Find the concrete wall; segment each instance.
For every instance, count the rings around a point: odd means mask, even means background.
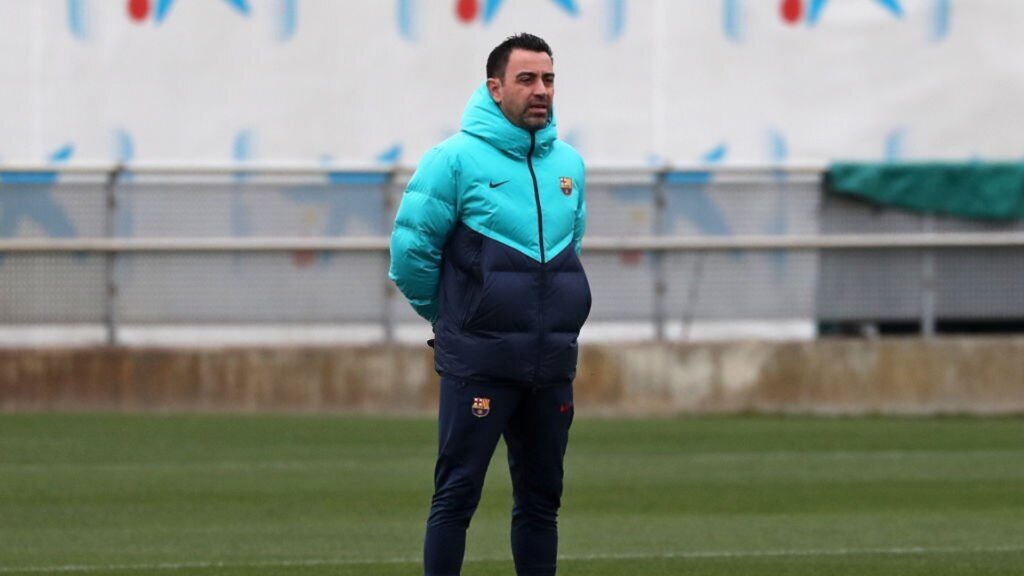
[[[990,339],[887,340],[875,341],[849,340],[796,343],[741,343],[686,345],[644,344],[584,347],[575,389],[580,414],[623,415],[658,415],[749,412],[854,414],[859,413],[1024,413],[1024,338]],[[295,348],[291,349],[114,349],[92,348],[0,350],[0,410],[251,411],[342,411],[401,413],[429,413],[435,408],[437,378],[429,349],[402,347]]]

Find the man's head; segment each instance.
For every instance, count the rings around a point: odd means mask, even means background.
[[[552,51],[544,40],[534,35],[523,33],[508,38],[492,51],[487,60],[487,85],[492,98],[512,124],[529,131],[535,131],[547,125],[554,97],[554,77]]]

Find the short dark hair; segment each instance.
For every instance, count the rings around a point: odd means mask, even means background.
[[[545,40],[537,36],[527,33],[521,33],[509,37],[491,51],[486,63],[486,73],[488,78],[503,78],[505,73],[511,52],[515,49],[521,49],[534,52],[543,52],[553,59],[552,50]]]

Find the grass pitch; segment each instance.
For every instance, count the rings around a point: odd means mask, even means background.
[[[1024,419],[827,419],[754,417],[635,421],[577,420],[571,436],[561,526],[560,575],[597,576],[693,574],[710,575],[979,575],[1024,573]],[[434,420],[333,416],[202,416],[0,415],[0,574],[351,575],[418,575],[424,523],[429,502],[436,439]],[[483,501],[471,527],[464,575],[513,575],[508,540],[510,485],[502,447],[492,464]]]

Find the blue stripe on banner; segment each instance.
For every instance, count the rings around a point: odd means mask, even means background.
[[[12,172],[8,173],[0,172],[0,184],[54,184],[57,180],[57,172]]]
[[[74,36],[79,39],[86,39],[88,35],[85,20],[86,0],[67,0],[67,9],[68,25],[69,29]]]
[[[723,0],[723,31],[728,39],[738,42],[742,40],[742,4],[743,0]]]
[[[65,163],[73,156],[74,150],[74,145],[69,143],[53,152],[49,157],[49,161],[52,163]]]
[[[896,16],[901,18],[905,15],[901,5],[899,0],[877,0],[880,4]]]
[[[685,171],[676,171],[667,173],[665,177],[665,182],[669,184],[686,184],[690,185],[697,184],[706,184],[711,181],[712,175],[710,171],[704,171],[689,170]]]
[[[769,131],[769,139],[770,143],[769,147],[770,157],[773,163],[777,164],[781,164],[785,163],[789,156],[788,145],[784,137],[779,131],[773,129]]]
[[[404,38],[408,40],[415,40],[416,38],[414,23],[415,16],[413,2],[415,0],[397,0],[396,11],[396,24],[400,34]]]
[[[163,22],[171,8],[175,0],[158,0],[156,6],[154,17],[156,23],[159,24]]]
[[[501,5],[503,0],[486,0],[482,17],[483,24],[488,24],[492,21]]]
[[[237,132],[233,145],[233,159],[239,163],[247,161],[251,157],[252,149],[253,131],[248,129]]]
[[[388,180],[388,174],[377,172],[349,172],[333,171],[328,173],[327,178],[330,183],[335,184],[346,184],[353,185],[357,184],[370,185],[384,185]]]
[[[579,9],[577,5],[575,0],[552,0],[554,3],[573,16],[579,16]]]
[[[251,236],[252,227],[247,208],[243,199],[242,184],[250,179],[251,174],[244,171],[237,171],[233,176],[236,186],[232,189],[231,198],[230,216],[232,235],[236,237]],[[252,154],[252,130],[242,130],[237,133],[234,142],[232,156],[236,163],[241,164],[249,160]],[[241,262],[241,256],[237,255],[232,259],[235,266],[239,266]]]
[[[904,147],[905,129],[895,129],[888,134],[885,144],[884,158],[886,162],[896,162],[904,159]]]
[[[248,0],[223,0],[230,5],[237,11],[242,14],[246,16],[251,16],[251,9],[248,3]]]
[[[820,18],[822,12],[828,0],[812,0],[808,12],[807,21],[808,25],[813,26],[817,24]]]
[[[401,158],[403,151],[403,147],[401,143],[396,143],[391,147],[377,155],[376,160],[378,163],[391,164],[397,163]]]
[[[607,37],[609,42],[613,42],[619,39],[622,35],[625,29],[626,19],[626,13],[625,0],[607,0],[609,16],[608,25],[608,33]]]
[[[7,184],[54,184],[58,181],[59,177],[58,173],[53,171],[40,171],[38,172],[16,172],[6,173],[0,172],[0,183]],[[49,164],[62,164],[68,162],[74,154],[74,145],[69,143],[51,153],[48,157]]]
[[[933,25],[931,39],[936,42],[944,40],[950,34],[951,0],[933,0]]]
[[[728,144],[722,143],[702,156],[702,162],[709,164],[717,164],[723,162],[728,153]]]
[[[295,35],[297,28],[297,24],[298,0],[278,0],[279,4],[279,10],[278,19],[279,23],[278,32],[278,40],[284,42],[289,40]]]
[[[131,237],[135,235],[134,219],[135,207],[135,197],[131,189],[119,187],[115,215],[115,237]],[[118,163],[124,165],[130,165],[135,159],[135,148],[132,136],[127,130],[117,129],[114,133],[113,143],[114,151],[114,156]],[[133,182],[134,178],[132,172],[125,172],[121,177],[121,183]],[[122,267],[120,271],[125,272],[126,268]]]
[[[120,163],[125,164],[132,162],[135,156],[134,145],[131,135],[125,129],[117,129],[114,133],[113,147],[115,159]]]

